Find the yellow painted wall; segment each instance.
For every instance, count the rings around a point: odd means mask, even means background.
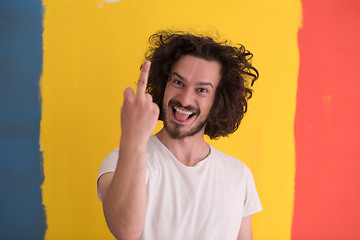
[[[254,64],[260,72],[260,78],[255,85],[254,96],[249,105],[249,110],[239,130],[229,138],[211,142],[215,147],[242,160],[252,169],[264,210],[253,217],[254,239],[290,239],[291,223],[293,208],[295,161],[293,127],[298,68],[299,62],[297,43],[297,32],[301,22],[301,0],[227,0],[223,1],[185,0],[181,1],[161,0],[123,0],[112,3],[98,0],[44,0],[45,13],[44,20],[44,64],[41,85],[42,102],[41,143],[44,159],[45,180],[43,186],[43,198],[46,209],[48,228],[45,239],[113,239],[107,229],[96,193],[97,172],[103,158],[119,144],[120,128],[119,115],[123,91],[126,87],[135,85],[147,46],[147,37],[159,29],[172,28],[184,30],[217,31],[223,38],[242,43],[254,53]]]

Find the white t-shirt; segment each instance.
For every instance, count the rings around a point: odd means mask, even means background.
[[[146,158],[147,206],[145,223],[140,239],[147,240],[203,240],[226,240],[237,239],[243,217],[251,215],[262,210],[261,204],[255,186],[253,177],[249,168],[239,160],[223,153],[210,146],[210,154],[203,160],[191,167],[184,165],[153,135],[148,141]],[[104,160],[100,168],[98,179],[103,173],[114,172],[116,167],[119,149],[115,148]],[[98,196],[101,201],[101,197],[98,190]]]

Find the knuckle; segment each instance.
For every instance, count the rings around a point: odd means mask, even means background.
[[[134,94],[133,89],[131,88],[127,88],[126,90],[125,88],[124,95],[124,102],[131,102],[133,98]]]
[[[159,114],[160,110],[157,104],[153,103],[152,108],[153,113],[158,114]]]
[[[137,85],[140,85],[141,86],[146,84],[146,81],[143,79],[139,79]]]
[[[144,106],[144,102],[141,98],[137,98],[135,101],[135,105],[138,107],[143,107]]]
[[[153,98],[151,94],[147,93],[145,95],[148,100],[152,102],[153,100]]]

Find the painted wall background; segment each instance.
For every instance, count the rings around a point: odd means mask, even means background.
[[[242,43],[254,53],[254,64],[260,72],[260,79],[255,85],[254,98],[250,100],[249,110],[238,132],[229,138],[212,143],[215,147],[244,161],[252,169],[264,209],[254,216],[254,239],[356,239],[360,237],[355,225],[359,221],[360,209],[357,205],[359,201],[359,135],[358,84],[359,75],[356,71],[359,53],[359,3],[354,0],[339,1],[279,0],[270,2],[265,0],[243,1],[188,1],[176,2],[157,0],[123,0],[112,3],[98,0],[56,1],[25,1],[0,2],[1,158],[1,185],[0,239],[41,239],[46,233],[46,239],[113,239],[108,231],[102,214],[101,205],[96,196],[96,175],[102,159],[118,145],[120,132],[119,115],[123,90],[128,86],[134,86],[145,51],[148,36],[159,29],[173,27],[188,30],[190,25],[196,30],[212,32],[216,30],[226,39]],[[42,55],[44,59],[40,84],[42,101],[38,97]],[[43,179],[42,160],[44,164],[45,179],[40,196],[40,185]],[[41,131],[39,144],[40,105],[41,109]],[[41,47],[41,32],[43,28],[43,53]],[[43,161],[39,149],[43,151]]]
[[[298,34],[300,53],[300,68],[295,125],[296,151],[296,171],[294,215],[292,233],[294,240],[309,239],[360,239],[360,233],[357,226],[360,221],[360,160],[360,126],[360,94],[360,74],[358,68],[360,52],[359,44],[360,40],[360,2],[355,0],[335,1],[319,1],[303,0],[303,27]]]
[[[8,240],[17,239],[43,239],[46,228],[45,212],[42,203],[41,185],[43,180],[42,155],[40,151],[39,139],[41,108],[39,84],[42,68],[42,33],[43,7],[41,1],[15,0],[10,1],[0,0],[0,7],[0,195],[0,239]]]

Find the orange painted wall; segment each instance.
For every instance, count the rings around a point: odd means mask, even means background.
[[[360,74],[359,70],[360,42],[360,2],[355,0],[334,0],[330,1],[322,0],[303,0],[303,27],[299,32],[300,63],[295,124],[296,150],[296,169],[294,214],[292,230],[292,239],[296,240],[341,239],[353,240],[360,239],[360,234],[358,227],[360,220],[360,143],[359,139],[360,133]]]

